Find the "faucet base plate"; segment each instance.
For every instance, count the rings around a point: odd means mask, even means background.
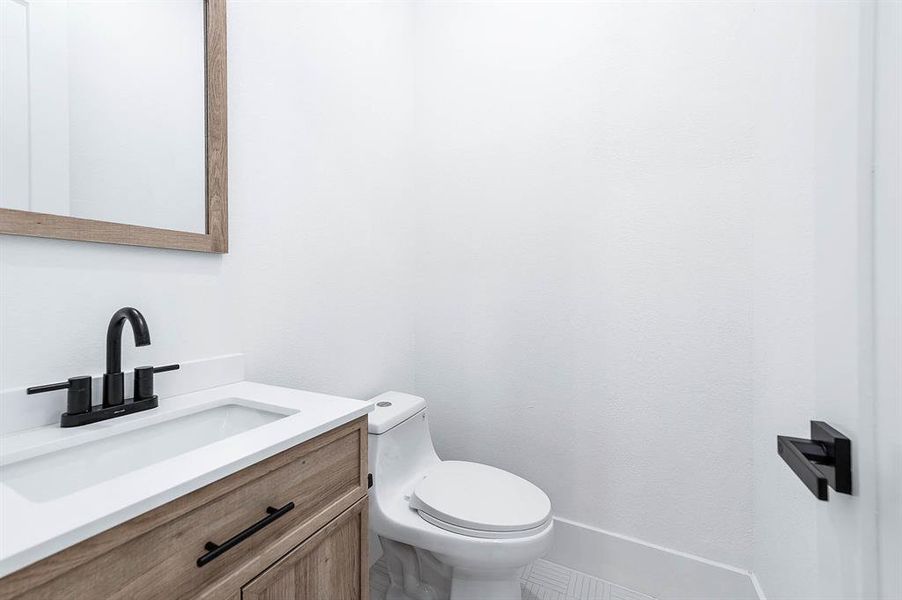
[[[127,399],[120,405],[105,407],[102,404],[94,405],[89,412],[71,414],[69,413],[61,413],[60,422],[61,427],[74,427],[79,426],[154,408],[158,407],[158,396],[154,395],[149,398],[137,400],[131,399]]]

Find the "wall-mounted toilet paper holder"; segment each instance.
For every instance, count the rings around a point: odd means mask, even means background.
[[[828,500],[828,485],[838,493],[852,494],[851,440],[823,421],[810,421],[811,439],[807,439],[784,436],[777,436],[777,452],[794,472],[817,498],[824,501]]]

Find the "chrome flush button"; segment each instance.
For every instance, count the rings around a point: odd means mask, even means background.
[[[392,406],[392,403],[388,401],[381,401],[377,403],[376,406],[381,407],[387,407]]]

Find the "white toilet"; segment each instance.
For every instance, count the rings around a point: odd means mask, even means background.
[[[477,463],[441,460],[435,453],[428,426],[425,399],[407,394],[389,391],[373,399],[377,406],[369,416],[369,469],[375,478],[369,494],[370,560],[371,565],[384,553],[391,583],[386,600],[520,600],[518,570],[547,553],[551,545],[553,529],[550,499],[542,490],[524,479],[503,470]]]

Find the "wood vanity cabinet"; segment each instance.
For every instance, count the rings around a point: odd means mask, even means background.
[[[308,540],[298,546],[241,589],[241,600],[283,600],[289,598],[362,598],[361,587],[367,583],[363,577],[348,577],[349,573],[359,573],[366,568],[366,561],[361,551],[364,546],[366,531],[366,499],[363,499]],[[330,592],[326,595],[322,594],[323,589]]]
[[[367,561],[367,417],[362,417],[174,500],[0,579],[0,600],[179,600],[367,600],[369,591]],[[211,559],[211,551],[231,539],[239,541]]]

